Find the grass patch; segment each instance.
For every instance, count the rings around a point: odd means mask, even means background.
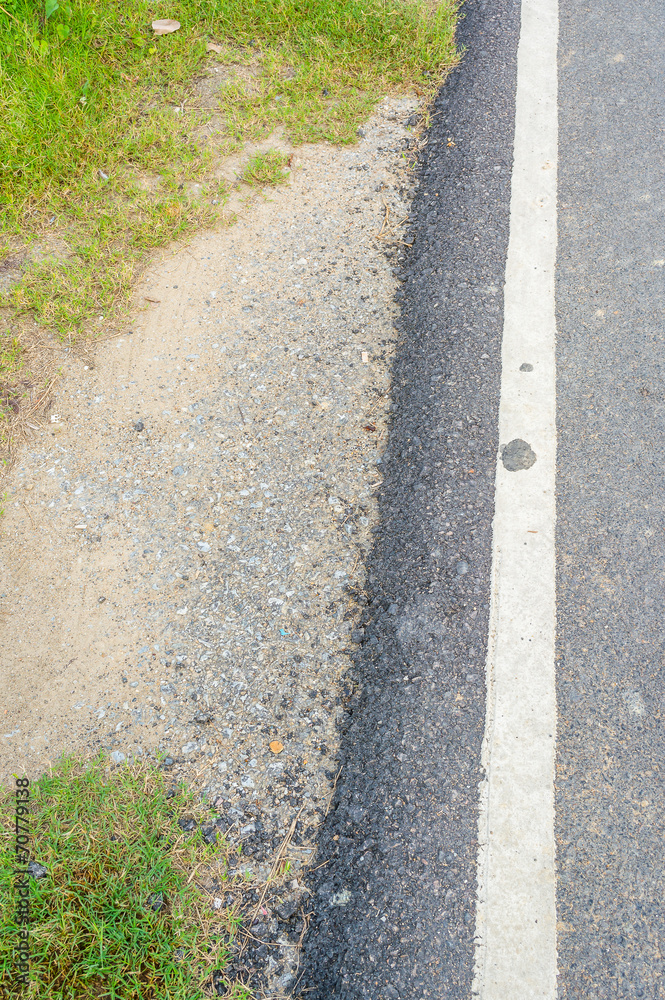
[[[458,0],[177,0],[169,6],[168,15],[182,23],[178,32],[157,37],[150,24],[165,12],[147,0],[45,0],[10,0],[0,5],[0,102],[4,110],[0,138],[0,270],[15,263],[14,278],[0,294],[5,340],[25,336],[25,318],[66,339],[103,330],[120,303],[127,302],[133,280],[150,251],[219,218],[230,190],[214,178],[221,157],[280,128],[293,145],[305,141],[356,142],[356,129],[386,92],[415,89],[427,99],[456,60],[454,37]],[[257,184],[285,178],[284,168],[267,161],[247,167],[246,181]],[[12,376],[0,347],[0,385]],[[187,181],[200,182],[200,198],[190,197]]]
[[[224,973],[242,919],[235,905],[212,909],[211,895],[200,888],[201,872],[213,872],[217,894],[227,896],[227,870],[231,855],[238,856],[220,834],[215,843],[207,843],[202,833],[213,829],[214,813],[184,790],[167,789],[161,770],[140,764],[111,767],[103,754],[86,763],[69,757],[31,787],[30,856],[45,874],[30,878],[30,914],[31,988],[15,985],[17,939],[14,829],[15,792],[2,801],[2,841],[0,853],[0,998],[33,997],[48,1000],[81,1000],[88,997],[130,1000],[191,1000],[218,995],[241,1000],[251,995],[241,984],[229,982]],[[192,816],[199,820],[194,832],[184,832],[177,820]]]
[[[258,153],[250,158],[241,175],[241,180],[252,187],[275,186],[283,182],[288,176],[288,172],[283,169],[288,163],[288,156],[276,150],[272,150],[265,153]]]

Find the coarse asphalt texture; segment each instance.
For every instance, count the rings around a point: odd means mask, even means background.
[[[402,273],[400,341],[393,373],[393,420],[383,467],[379,525],[370,559],[355,669],[357,692],[342,739],[339,779],[311,878],[313,918],[304,944],[303,973],[295,992],[314,1000],[386,1000],[469,996],[473,969],[479,767],[485,712],[484,671],[488,627],[491,544],[503,312],[502,293],[507,248],[520,4],[514,0],[465,3],[458,39],[467,52],[438,95],[412,211],[413,244]]]
[[[559,239],[557,277],[558,373],[558,740],[557,809],[559,1000],[665,997],[663,844],[665,840],[664,630],[665,512],[663,323],[665,250],[663,142],[665,101],[665,5],[604,0],[590,5],[561,4],[559,52]]]

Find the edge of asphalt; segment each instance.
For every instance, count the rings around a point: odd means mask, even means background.
[[[309,880],[313,912],[303,945],[302,972],[294,993],[312,1000],[398,1000],[469,996],[472,991],[478,838],[478,795],[485,716],[484,666],[487,652],[494,489],[497,452],[504,280],[508,237],[520,7],[518,0],[467,0],[457,37],[466,54],[439,94],[419,169],[419,184],[410,216],[414,240],[400,277],[399,344],[393,370],[393,418],[383,464],[379,525],[369,559],[366,590],[357,596],[361,611],[352,693],[341,729],[338,781]]]

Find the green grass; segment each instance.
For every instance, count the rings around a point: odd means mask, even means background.
[[[0,846],[0,996],[3,1000],[20,996],[51,1000],[82,1000],[87,997],[132,1000],[192,1000],[213,995],[212,972],[222,976],[229,949],[241,920],[235,909],[212,911],[210,900],[190,877],[199,866],[222,863],[218,876],[223,882],[231,849],[224,839],[211,846],[205,843],[199,831],[184,834],[176,822],[181,815],[205,814],[205,809],[181,789],[169,798],[161,771],[140,765],[112,767],[102,754],[87,764],[69,757],[31,787],[31,858],[47,868],[47,876],[30,879],[30,910],[31,988],[20,988],[14,978],[17,937],[14,839],[12,830],[16,800],[13,791],[2,803],[2,842]],[[249,996],[240,985],[227,984],[227,998]]]
[[[252,187],[269,186],[275,186],[283,182],[288,176],[288,172],[283,169],[288,163],[288,157],[276,150],[271,150],[265,153],[258,153],[250,158],[242,173],[241,178],[245,183]]]
[[[68,186],[90,185],[99,169],[109,175],[121,163],[148,170],[197,162],[200,152],[189,133],[186,116],[172,113],[187,98],[188,86],[206,60],[206,40],[215,38],[224,48],[217,61],[245,64],[260,56],[261,74],[254,94],[230,87],[223,101],[233,135],[243,139],[249,122],[267,127],[283,123],[294,140],[354,141],[352,126],[387,87],[419,85],[425,88],[454,62],[454,6],[446,1],[433,9],[421,0],[180,0],[169,5],[169,15],[181,21],[182,29],[171,35],[153,38],[149,22],[162,10],[142,0],[129,4],[115,0],[73,0],[60,4],[46,21],[34,0],[11,0],[0,13],[0,90],[4,111],[0,155],[3,197],[8,211],[7,224],[24,222],[26,211],[48,210],[41,200]]]
[[[454,36],[458,0],[242,0],[174,0],[168,8],[142,0],[45,0],[2,0],[0,14],[0,266],[22,259],[23,278],[1,297],[7,338],[17,336],[26,317],[64,338],[99,332],[128,297],[134,279],[150,251],[217,219],[230,192],[213,178],[218,159],[280,128],[294,145],[306,141],[355,142],[357,128],[387,91],[415,89],[427,99],[456,60]],[[220,70],[218,92],[199,100],[194,84],[214,65]],[[178,32],[154,37],[150,21],[165,15],[182,22]],[[200,182],[202,195],[195,200],[187,194],[187,180]],[[0,384],[10,373],[0,363]],[[222,51],[207,52],[209,41]]]

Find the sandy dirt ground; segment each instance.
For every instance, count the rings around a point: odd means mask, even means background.
[[[405,152],[413,142],[407,120],[416,106],[413,99],[386,99],[353,147],[305,146],[294,150],[289,184],[257,195],[241,208],[238,223],[204,233],[153,261],[136,292],[136,312],[122,335],[105,340],[89,355],[63,352],[63,376],[46,424],[35,428],[11,474],[2,527],[0,585],[2,688],[0,774],[5,781],[16,770],[36,776],[62,753],[105,746],[120,759],[141,753],[167,754],[173,768],[211,794],[271,800],[278,832],[307,793],[312,823],[321,814],[335,771],[336,731],[347,695],[343,684],[358,599],[362,602],[363,554],[370,540],[389,405],[389,365],[394,344],[391,257],[399,255],[410,182]],[[268,746],[276,739],[285,746],[277,755]]]

